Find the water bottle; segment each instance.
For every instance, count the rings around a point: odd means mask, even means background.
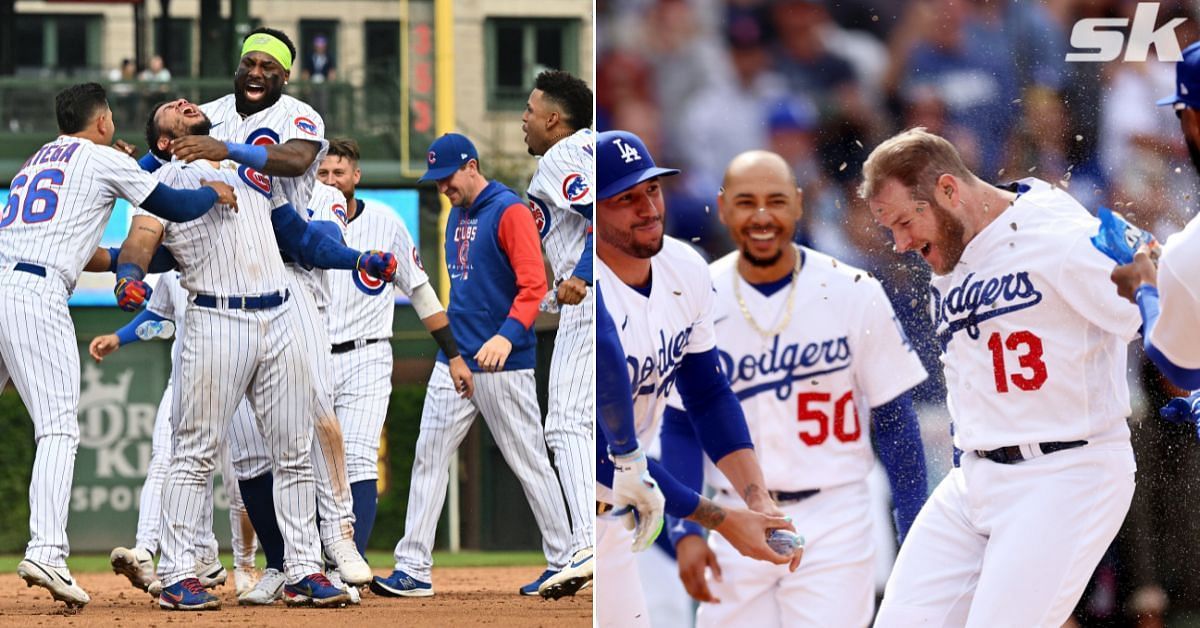
[[[147,341],[157,338],[167,339],[173,337],[175,330],[175,326],[173,322],[169,320],[163,320],[159,321],[147,321],[142,323],[136,328],[135,332],[140,340]]]
[[[553,288],[547,292],[539,305],[539,310],[548,313],[559,313],[560,309],[557,297],[557,290]]]
[[[798,549],[804,547],[805,542],[804,537],[785,529],[777,529],[772,531],[767,540],[767,544],[777,553],[783,556],[791,556]]]

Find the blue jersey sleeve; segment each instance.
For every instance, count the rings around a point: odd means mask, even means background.
[[[753,445],[743,411],[726,378],[720,371],[717,350],[713,348],[703,353],[689,353],[684,356],[676,374],[676,383],[684,406],[687,410],[705,452],[713,462],[718,462],[727,455],[740,449],[752,449]]]

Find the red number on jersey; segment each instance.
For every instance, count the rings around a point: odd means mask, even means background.
[[[826,441],[830,433],[830,415],[822,409],[810,407],[811,403],[827,403],[833,399],[829,393],[813,392],[798,394],[798,421],[816,421],[815,433],[810,430],[799,431],[799,438],[808,446],[820,445]],[[839,442],[852,442],[858,440],[862,433],[861,423],[853,399],[852,391],[848,391],[833,404],[832,433]],[[854,422],[852,426],[846,425],[850,419]]]
[[[997,392],[1004,393],[1009,392],[1008,384],[1009,380],[1021,390],[1030,391],[1041,389],[1048,377],[1046,366],[1043,360],[1043,345],[1040,337],[1027,330],[1014,332],[1002,341],[999,332],[993,332],[988,341],[988,347],[992,353],[995,383]],[[1016,352],[1023,346],[1028,350],[1017,356],[1018,363],[1022,369],[1028,369],[1032,372],[1028,376],[1023,372],[1014,373],[1010,376],[1006,373],[1004,358],[1004,350]]]

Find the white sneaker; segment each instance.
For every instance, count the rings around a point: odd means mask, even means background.
[[[36,585],[46,588],[55,600],[64,602],[68,608],[78,609],[90,602],[90,596],[77,584],[66,567],[55,567],[26,559],[20,562],[17,568],[18,575],[26,582],[29,587]]]
[[[214,588],[225,583],[227,579],[227,572],[218,559],[203,563],[197,559],[195,567],[196,576],[204,587],[208,589]]]
[[[239,598],[254,588],[260,576],[256,568],[252,567],[236,567],[234,573],[234,580],[236,593]]]
[[[361,603],[361,593],[358,587],[346,584],[341,578],[340,573],[337,569],[331,569],[327,574],[327,576],[333,586],[347,592],[350,597],[350,604],[357,605]]]
[[[558,599],[565,596],[573,596],[593,579],[595,562],[593,547],[588,547],[576,551],[568,563],[559,573],[552,576],[540,585],[537,592],[545,599]]]
[[[326,546],[325,551],[327,557],[337,568],[343,581],[348,584],[357,586],[367,584],[372,580],[373,574],[369,566],[358,551],[352,539],[342,539]]]
[[[156,575],[152,556],[150,552],[142,548],[132,548],[116,547],[110,554],[110,563],[115,574],[126,576],[133,586],[141,590],[148,590],[151,584],[158,580]]]
[[[238,605],[270,605],[281,598],[286,579],[284,574],[278,570],[269,567],[263,573],[256,585],[244,595],[238,595]]]

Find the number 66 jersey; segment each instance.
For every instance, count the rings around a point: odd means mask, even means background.
[[[1068,194],[1038,179],[1021,179],[1016,200],[969,242],[951,274],[931,277],[931,312],[941,345],[955,445],[964,451],[993,449],[1021,444],[1060,441],[1128,439],[1129,394],[1126,377],[1127,347],[1141,325],[1138,308],[1119,296],[1108,278],[1115,264],[1093,246],[1089,238],[1098,231],[1098,220]]]

